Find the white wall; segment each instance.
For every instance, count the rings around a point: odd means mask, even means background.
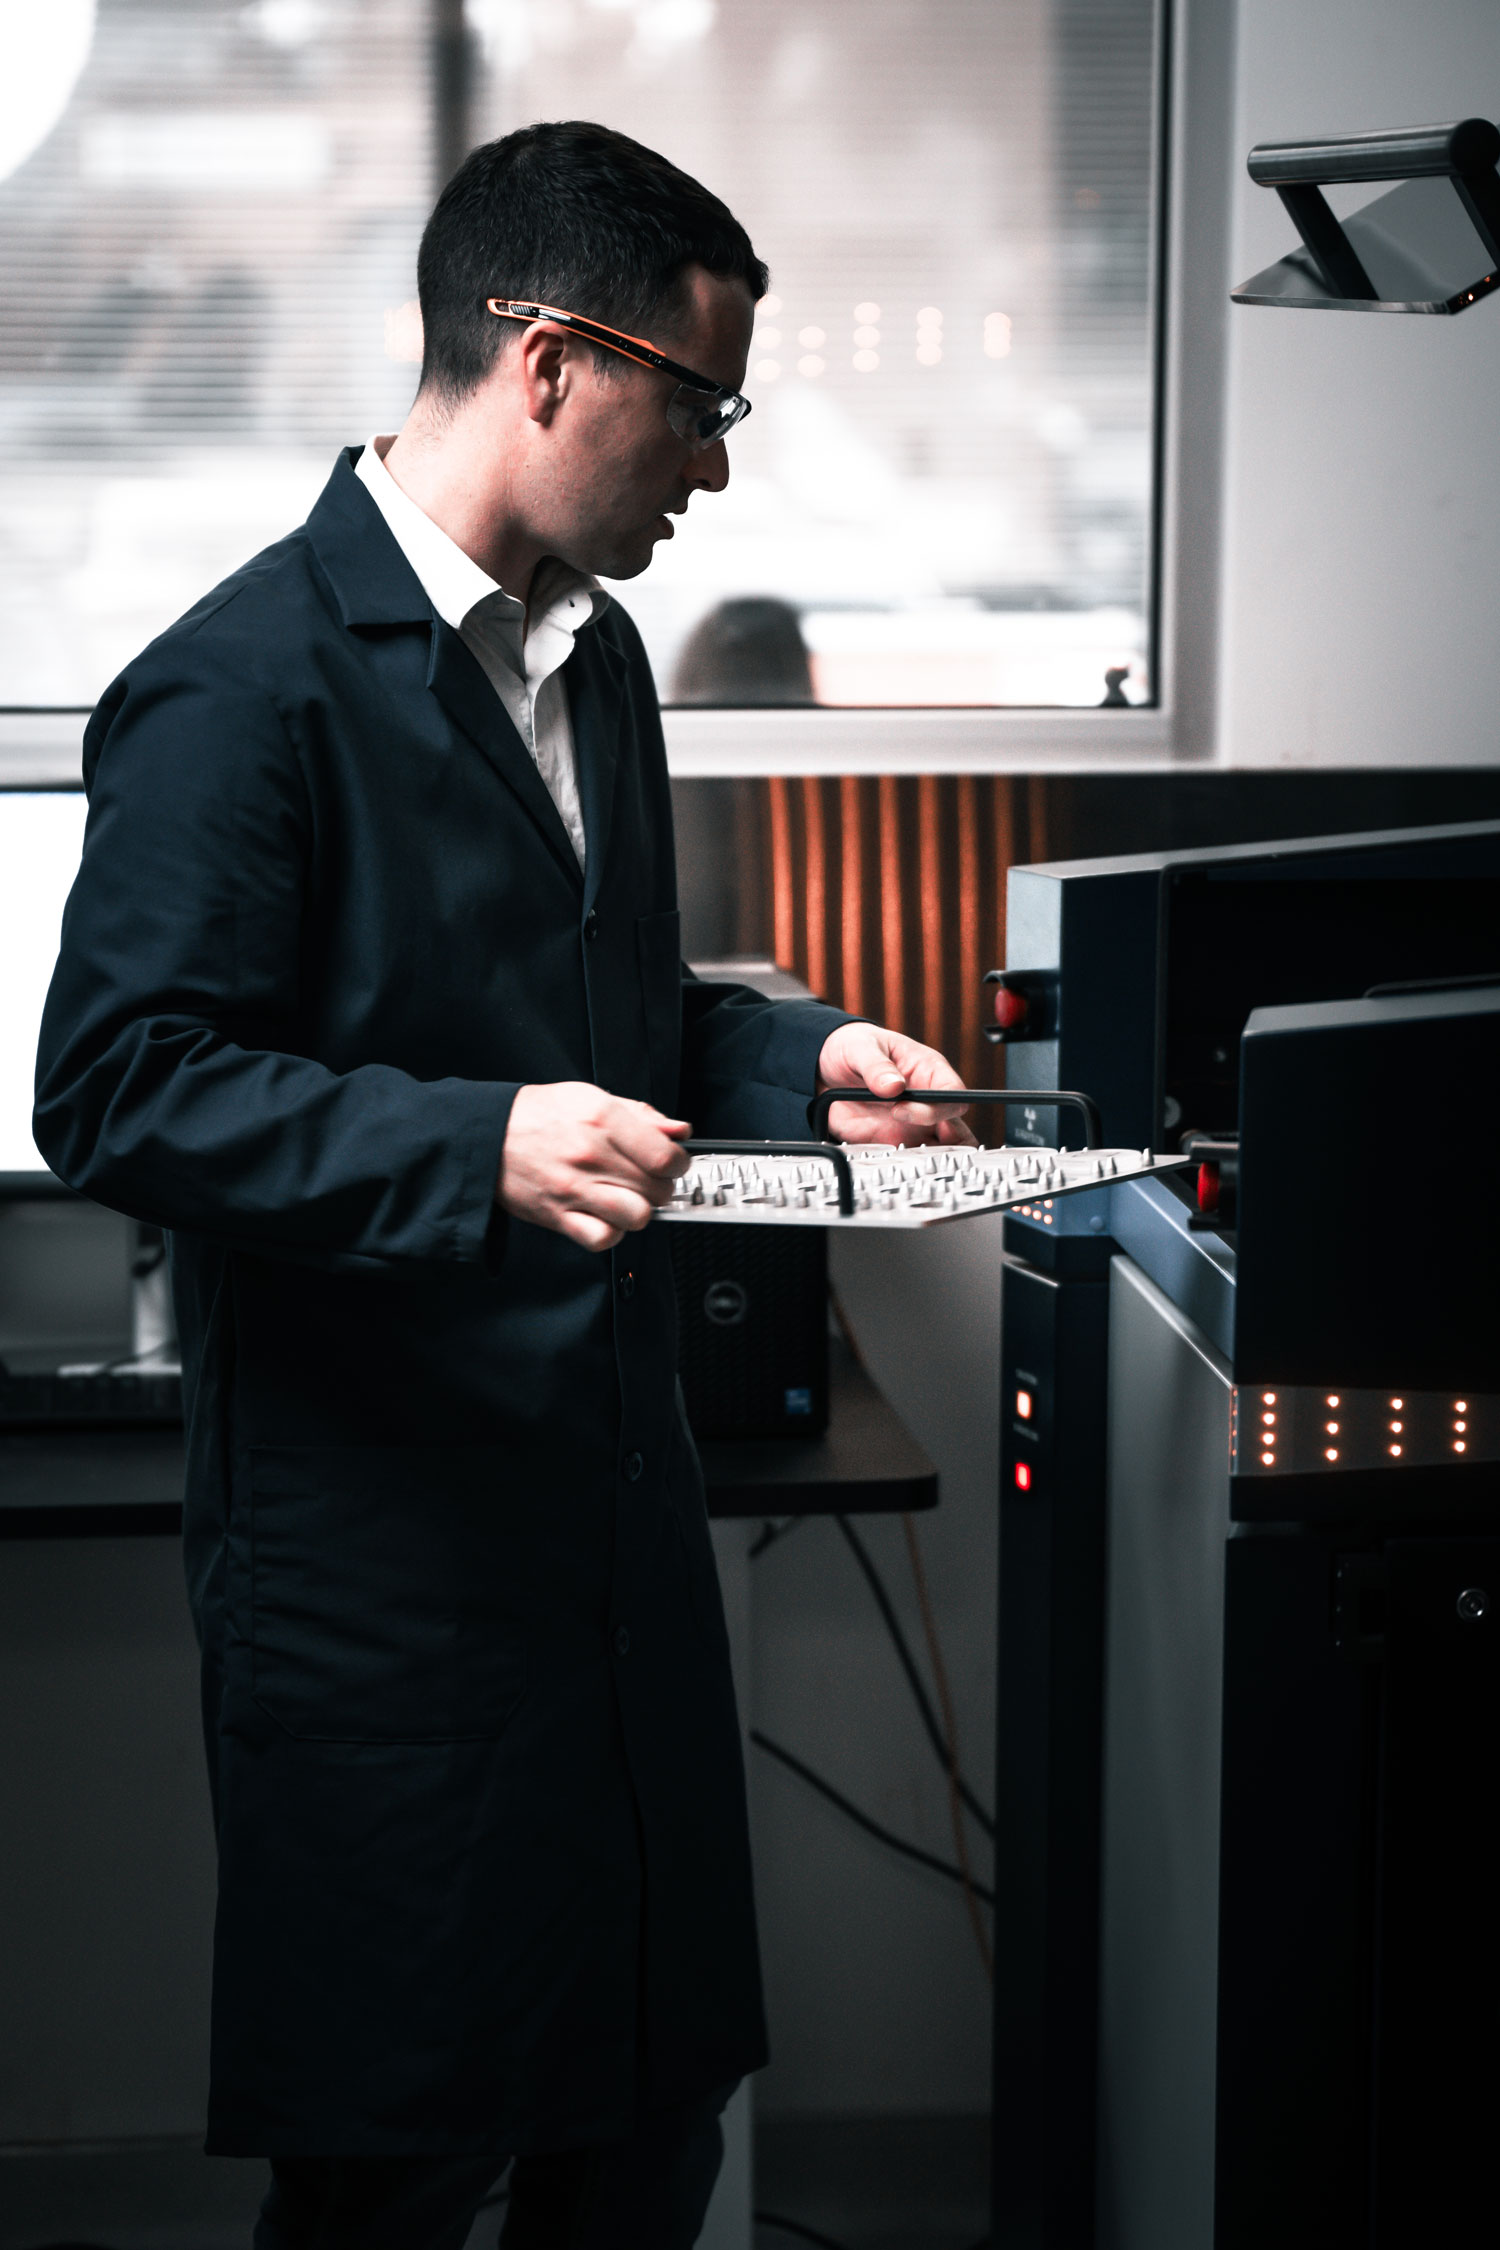
[[[1238,765],[1491,764],[1500,756],[1500,302],[1489,298],[1454,319],[1229,309],[1219,755]],[[1249,182],[1244,156],[1254,142],[1484,115],[1500,121],[1500,4],[1495,0],[1239,0],[1238,36],[1229,286],[1250,277],[1296,243],[1276,195]],[[1226,0],[1186,0],[1190,11],[1218,15]],[[1349,194],[1344,209],[1381,191]]]
[[[989,2106],[990,1994],[957,1886],[894,1856],[753,1749],[749,1785],[773,2061],[755,2088],[758,2116],[978,2113]],[[917,1235],[886,1233],[833,1242],[832,1275],[875,1377],[940,1472],[940,1506],[917,1521],[955,1701],[962,1765],[982,1802],[993,1803],[1001,1228],[982,1221]],[[893,1830],[948,1860],[954,1856],[947,1791],[866,1585],[832,1522],[811,1519],[752,1565],[753,1719]],[[855,1525],[875,1556],[924,1672],[926,1654],[899,1520],[862,1515]],[[993,1853],[971,1828],[974,1874],[990,1884]]]

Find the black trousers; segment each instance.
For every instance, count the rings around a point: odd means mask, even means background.
[[[501,2250],[691,2250],[699,2235],[722,2159],[721,2111],[734,2090],[731,2085],[695,2104],[645,2114],[629,2142],[518,2157],[510,2169],[508,2200],[495,2211],[496,2238]],[[461,2157],[369,2157],[272,2159],[273,2182],[254,2233],[254,2250],[462,2250],[481,2205],[497,2185],[509,2159],[503,2150]]]

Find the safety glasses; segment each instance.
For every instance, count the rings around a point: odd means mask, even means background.
[[[490,314],[527,323],[543,320],[557,322],[591,342],[645,366],[676,377],[677,387],[667,400],[666,411],[670,427],[697,452],[721,441],[752,409],[748,398],[691,370],[663,354],[647,342],[587,318],[549,306],[490,297],[486,302]]]

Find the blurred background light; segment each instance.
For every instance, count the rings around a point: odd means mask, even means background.
[[[0,181],[10,176],[32,155],[57,125],[88,59],[95,30],[95,0],[0,0],[0,161]]]

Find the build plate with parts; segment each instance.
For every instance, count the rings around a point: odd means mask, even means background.
[[[1139,1150],[1062,1150],[1023,1148],[845,1146],[841,1148],[853,1175],[855,1209],[852,1218],[840,1216],[837,1180],[831,1163],[808,1156],[699,1154],[675,1185],[673,1200],[656,1215],[665,1220],[921,1228],[996,1211],[1041,1210],[1055,1197],[1098,1188],[1118,1179],[1180,1169],[1191,1160]]]

